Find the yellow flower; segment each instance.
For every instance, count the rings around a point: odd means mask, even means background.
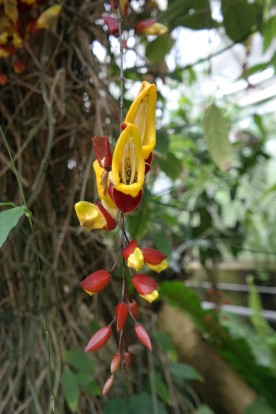
[[[147,159],[154,148],[156,143],[156,137],[155,114],[156,106],[157,90],[155,84],[151,84],[146,81],[143,81],[139,92],[137,96],[130,107],[125,119],[124,123],[122,124],[122,128],[126,126],[130,123],[135,125],[138,130],[140,137],[144,155],[144,159]]]
[[[137,246],[132,253],[129,256],[127,260],[127,266],[136,270],[137,271],[139,271],[143,265],[144,263],[144,257],[141,251]]]
[[[58,17],[62,9],[60,5],[54,5],[47,9],[43,12],[40,15],[37,21],[37,29],[50,29],[57,20]]]
[[[112,163],[112,181],[116,190],[135,198],[141,190],[144,182],[145,170],[145,166],[143,153],[140,136],[135,125],[128,124],[121,134],[118,140],[114,151]]]
[[[165,260],[164,259],[161,263],[153,265],[148,263],[146,263],[147,267],[148,267],[152,270],[158,273],[159,273],[164,270],[168,267],[168,262]]]
[[[116,223],[114,219],[108,214],[102,206],[98,203],[93,204],[85,201],[80,201],[75,204],[75,210],[79,221],[81,226],[88,230],[86,231],[103,229],[108,230],[112,230],[116,227]]]

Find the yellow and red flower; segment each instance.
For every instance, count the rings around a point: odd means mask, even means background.
[[[81,288],[87,293],[91,296],[104,290],[105,288],[109,283],[111,279],[111,277],[109,273],[104,270],[100,270],[93,273],[87,277],[81,282],[80,287]]]
[[[132,277],[132,283],[134,287],[140,296],[145,299],[150,303],[154,301],[154,300],[158,298],[159,294],[157,289],[158,287],[157,283],[150,277],[144,274],[136,274],[136,275]]]
[[[151,18],[149,19],[143,20],[136,23],[135,28],[136,31],[139,32],[149,35],[154,35],[159,36],[163,35],[168,32],[168,27],[165,25],[157,22],[155,18]]]
[[[144,258],[143,254],[141,250],[138,246],[138,244],[136,240],[132,240],[125,248],[122,252],[123,259],[124,258],[127,262],[127,266],[134,269],[138,272],[140,270],[144,263]]]
[[[75,204],[75,210],[81,226],[85,228],[87,231],[94,230],[102,229],[107,230],[112,230],[116,227],[117,223],[114,219],[99,202],[91,203],[84,201],[80,201]]]
[[[141,251],[143,255],[145,264],[152,270],[153,270],[159,273],[164,270],[168,267],[168,262],[165,260],[168,256],[164,254],[158,250],[151,248],[141,248]]]

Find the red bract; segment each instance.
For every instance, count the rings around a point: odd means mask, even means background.
[[[167,255],[164,254],[158,250],[151,248],[141,248],[141,250],[144,256],[144,259],[145,263],[148,263],[152,265],[157,265],[167,258]]]
[[[135,329],[135,332],[138,339],[141,343],[143,345],[149,349],[151,350],[152,348],[149,336],[147,332],[144,327],[140,324],[137,324],[134,329]]]
[[[119,35],[119,27],[117,19],[113,17],[105,15],[101,16],[108,27],[108,33],[112,35],[117,36]]]
[[[116,354],[115,354],[111,362],[111,365],[110,370],[113,375],[119,368],[121,364],[121,355],[122,354],[118,353]]]
[[[92,138],[92,141],[95,154],[99,163],[102,168],[109,170],[112,164],[112,156],[109,143],[108,138],[107,136],[101,136],[103,137],[99,138],[96,136]]]
[[[122,251],[122,256],[123,256],[126,261],[129,257],[134,251],[138,246],[137,240],[131,240],[127,246]]]
[[[143,191],[141,190],[135,198],[130,195],[117,190],[117,189],[113,187],[112,192],[112,196],[111,196],[117,208],[121,211],[126,214],[131,212],[137,208],[142,199]]]
[[[139,319],[139,308],[137,303],[133,298],[128,304],[129,310],[132,315],[136,320]]]
[[[109,273],[103,270],[100,270],[95,272],[90,275],[85,279],[84,279],[80,285],[81,288],[87,292],[87,293],[92,295],[92,294],[100,292],[105,289],[105,288],[108,284],[110,281],[111,277]]]
[[[136,23],[135,28],[136,31],[139,32],[143,32],[144,30],[145,29],[151,26],[155,23],[156,23],[156,19],[155,18],[151,18],[149,19],[143,20]]]
[[[132,358],[130,353],[129,352],[125,352],[127,353],[124,353],[123,358],[124,356],[124,364],[125,368],[129,368],[131,364]]]
[[[104,385],[102,392],[102,395],[104,395],[108,393],[112,387],[114,383],[114,375],[111,375],[107,380]]]
[[[142,274],[136,274],[132,279],[132,283],[134,287],[140,295],[147,295],[151,293],[157,289],[158,287],[157,283],[150,277],[146,275]]]
[[[116,307],[115,312],[117,323],[117,330],[119,331],[124,327],[128,314],[128,306],[123,302],[119,302]]]
[[[150,170],[150,166],[152,162],[153,158],[153,153],[150,153],[149,157],[145,160],[145,176]]]
[[[107,224],[106,225],[105,229],[108,230],[113,230],[116,228],[117,224],[116,220],[108,213],[101,203],[96,201],[94,204],[96,205],[103,215],[105,219]]]
[[[85,352],[92,352],[96,351],[104,346],[108,341],[112,333],[112,329],[109,325],[98,330],[91,338],[85,350]]]

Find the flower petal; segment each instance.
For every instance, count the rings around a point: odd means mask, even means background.
[[[112,193],[114,202],[119,210],[126,214],[131,212],[137,208],[140,203],[142,199],[143,192],[141,190],[136,197],[132,197],[132,196],[119,191],[114,187]]]
[[[83,227],[88,231],[92,230],[103,229],[106,227],[107,223],[104,216],[96,205],[93,204],[85,201],[79,201],[79,202],[75,204],[75,210],[81,226]]]

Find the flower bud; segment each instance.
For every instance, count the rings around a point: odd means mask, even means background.
[[[92,352],[96,351],[104,346],[108,341],[111,336],[112,332],[112,330],[111,326],[107,326],[98,330],[91,338],[85,350],[85,352]]]
[[[80,287],[81,288],[91,296],[96,293],[100,292],[105,289],[105,288],[108,284],[110,281],[111,277],[109,273],[104,270],[100,270],[95,272],[94,272],[81,282]]]
[[[124,258],[127,262],[128,267],[132,268],[138,271],[140,270],[144,263],[144,258],[136,240],[132,240],[125,248],[122,252],[122,254]]]
[[[156,282],[150,277],[146,275],[142,274],[136,274],[132,279],[132,283],[134,287],[140,295],[151,303],[154,300],[159,296],[157,289],[158,286]]]
[[[151,344],[150,339],[147,332],[143,326],[141,324],[137,324],[134,328],[135,332],[136,335],[141,344],[148,348],[150,351],[152,348]]]
[[[123,302],[120,302],[116,305],[115,312],[117,323],[117,330],[119,331],[124,327],[128,314],[128,308],[127,304]]]
[[[102,395],[106,395],[111,389],[114,383],[114,375],[111,375],[107,380],[104,385],[102,392]]]
[[[115,354],[111,362],[111,366],[110,368],[111,374],[114,374],[119,368],[121,364],[121,355],[122,354],[118,353],[116,354]]]
[[[112,164],[112,158],[109,141],[107,136],[103,136],[99,138],[95,135],[92,139],[93,146],[95,154],[99,163],[102,168],[109,170]]]
[[[139,319],[139,308],[137,303],[133,298],[130,302],[129,300],[128,307],[129,307],[129,311],[136,320]]]
[[[125,368],[129,368],[131,364],[132,358],[130,353],[129,352],[125,352],[123,356],[124,358],[124,364]]]
[[[158,250],[151,248],[142,248],[141,250],[143,254],[145,263],[150,269],[155,271],[159,273],[168,267],[168,264],[166,260],[167,256]]]
[[[135,31],[144,33],[148,35],[155,35],[159,36],[164,34],[168,32],[168,27],[160,23],[156,22],[156,18],[152,18],[144,20],[138,22],[135,26]]]

